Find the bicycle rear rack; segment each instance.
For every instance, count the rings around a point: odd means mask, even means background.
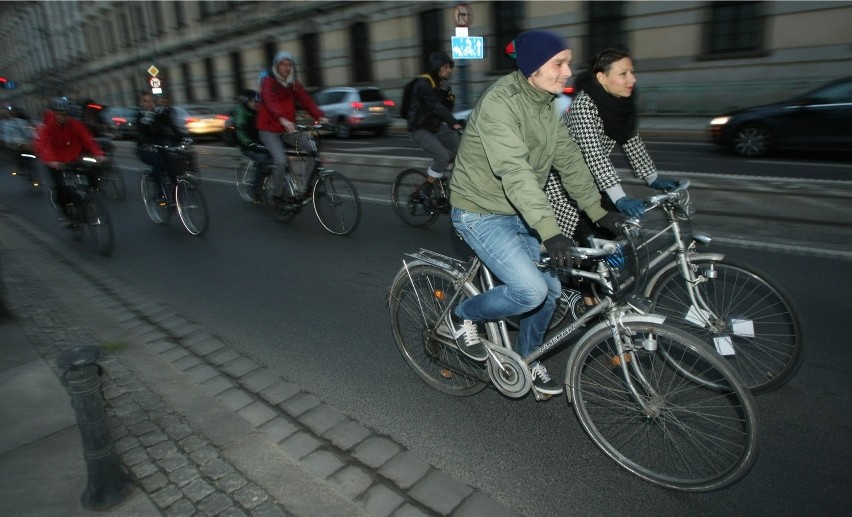
[[[415,252],[405,253],[405,255],[414,259],[422,261],[426,263],[453,273],[464,274],[467,272],[467,262],[451,257],[429,250],[422,248]]]

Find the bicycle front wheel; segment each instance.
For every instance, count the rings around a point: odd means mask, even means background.
[[[101,172],[101,183],[106,192],[112,199],[119,200],[125,199],[126,195],[126,185],[122,174],[120,168],[114,167],[112,161],[108,161],[102,165],[103,168]]]
[[[747,386],[755,393],[770,391],[783,385],[795,374],[802,362],[802,327],[799,314],[792,301],[783,289],[753,267],[727,260],[720,261],[709,258],[695,258],[690,261],[696,276],[703,280],[694,284],[695,294],[707,307],[696,307],[691,301],[685,280],[675,262],[666,266],[664,271],[653,284],[647,287],[647,296],[654,302],[654,313],[669,316],[668,322],[693,334],[711,345],[731,363]]]
[[[85,220],[99,255],[108,256],[112,253],[114,246],[114,235],[110,216],[106,208],[100,200],[93,196],[89,195],[84,198],[83,203],[83,208]]]
[[[254,178],[253,162],[248,160],[239,160],[235,166],[234,172],[236,187],[240,196],[244,201],[253,202],[253,197],[252,193]]]
[[[438,212],[431,213],[425,209],[424,200],[420,196],[420,187],[428,180],[425,173],[416,169],[406,169],[397,175],[392,186],[391,201],[394,210],[403,221],[412,226],[420,228],[426,228],[433,224],[439,216]],[[433,188],[430,196],[434,198],[436,189]]]
[[[649,322],[629,322],[631,348],[620,355],[610,328],[605,327],[584,338],[572,356],[566,379],[566,388],[570,391],[575,411],[584,429],[598,447],[623,468],[652,483],[673,489],[687,491],[710,491],[729,485],[744,476],[754,462],[757,452],[757,416],[753,398],[731,367],[700,340],[675,327]],[[655,342],[656,350],[648,351],[643,345]]]
[[[146,212],[151,220],[157,224],[164,224],[168,222],[171,214],[168,205],[163,203],[160,187],[153,178],[150,173],[144,172],[141,177],[140,188]]]
[[[434,389],[455,396],[471,396],[485,388],[489,379],[485,362],[474,361],[441,341],[435,333],[441,315],[456,292],[455,280],[448,272],[430,265],[416,264],[400,271],[392,283],[389,294],[389,306],[391,326],[396,343],[404,359],[423,381]],[[487,328],[488,337],[494,342],[498,342],[490,324]],[[467,285],[461,299],[474,294]]]
[[[353,183],[347,178],[335,172],[325,171],[319,173],[313,186],[312,199],[314,210],[318,219],[325,229],[334,235],[347,235],[354,231],[360,222],[361,212],[360,201]]]
[[[209,225],[207,205],[200,189],[187,179],[182,178],[177,181],[175,196],[178,214],[184,226],[189,233],[196,236],[203,235],[208,229]]]

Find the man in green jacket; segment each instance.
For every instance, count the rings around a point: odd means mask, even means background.
[[[502,77],[483,94],[471,114],[461,142],[450,184],[453,224],[487,267],[503,282],[502,286],[465,300],[448,317],[443,330],[456,339],[459,349],[474,360],[486,360],[487,351],[478,335],[476,323],[521,315],[516,352],[524,358],[540,347],[561,290],[561,283],[554,273],[540,271],[535,264],[540,258],[541,242],[553,261],[560,266],[571,264],[570,248],[577,246],[572,239],[561,234],[543,188],[552,167],[558,172],[565,189],[580,209],[601,227],[614,231],[620,217],[601,208],[600,195],[579,148],[571,139],[556,113],[555,98],[571,76],[570,67],[572,52],[565,38],[548,31],[532,30],[520,34],[514,41],[519,70]],[[542,363],[530,364],[534,389],[545,398],[562,392],[562,387],[551,378]]]

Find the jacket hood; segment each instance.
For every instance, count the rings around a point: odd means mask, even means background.
[[[290,85],[296,80],[297,72],[296,61],[292,54],[286,51],[279,51],[273,60],[272,65],[272,72],[275,78],[284,85]],[[277,68],[278,64],[283,60],[289,60],[293,65],[291,74],[287,77],[283,77],[278,73]]]

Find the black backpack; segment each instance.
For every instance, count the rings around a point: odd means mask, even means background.
[[[404,119],[408,119],[411,103],[411,99],[413,87],[416,81],[422,78],[427,78],[430,82],[434,90],[436,86],[434,79],[428,74],[423,74],[411,80],[404,88],[402,100],[400,107],[400,116]]]

